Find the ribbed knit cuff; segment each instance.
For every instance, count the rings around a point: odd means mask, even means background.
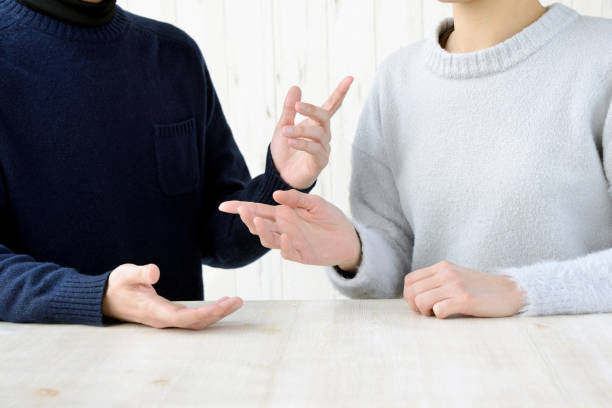
[[[263,187],[257,201],[258,202],[266,204],[276,204],[272,196],[273,193],[278,190],[290,190],[295,189],[283,180],[274,163],[271,152],[270,147],[268,147]],[[316,180],[313,185],[306,189],[298,190],[304,193],[310,193],[316,184]]]
[[[393,298],[398,296],[398,288],[393,287],[394,278],[386,276],[380,271],[391,270],[395,270],[396,266],[392,264],[393,255],[392,251],[381,238],[357,222],[353,221],[353,224],[359,235],[362,245],[362,257],[361,262],[355,275],[351,277],[346,276],[333,267],[327,268],[327,273],[328,277],[334,286],[342,293],[352,298]]]
[[[51,317],[59,323],[74,324],[81,324],[103,326],[102,302],[106,285],[110,272],[93,276],[81,274],[74,270],[69,270],[69,275],[62,282],[54,298],[51,302],[50,309]]]

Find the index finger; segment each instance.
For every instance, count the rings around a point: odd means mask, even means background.
[[[265,204],[249,202],[239,201],[228,201],[222,203],[219,207],[220,211],[232,214],[239,214],[238,208],[243,207],[248,208],[251,212],[258,216],[266,218],[274,218],[275,212],[275,206]]]
[[[353,77],[349,76],[343,79],[329,98],[322,106],[322,108],[328,111],[333,116],[341,106],[344,99],[354,79]]]
[[[405,287],[413,284],[419,281],[427,278],[431,276],[435,273],[434,266],[429,267],[417,270],[410,272],[405,276],[404,283]]]

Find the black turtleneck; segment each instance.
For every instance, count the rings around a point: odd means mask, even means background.
[[[80,0],[16,0],[20,3],[36,11],[62,21],[72,24],[83,26],[100,26],[110,22],[114,15],[116,0],[103,0],[99,3],[90,3]]]

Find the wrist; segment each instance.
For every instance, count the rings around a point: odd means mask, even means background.
[[[270,144],[268,148],[266,163],[266,173],[271,179],[275,180],[276,185],[274,190],[287,190],[294,189],[303,192],[308,193],[314,188],[317,178],[313,178],[306,180],[294,180],[295,177],[289,177],[286,171],[283,171],[277,164],[277,162],[272,144]]]
[[[526,294],[512,278],[507,276],[499,276],[503,281],[504,285],[508,288],[508,293],[507,297],[508,301],[512,306],[514,314],[519,313],[526,305]]]
[[[346,275],[350,275],[354,276],[361,263],[363,254],[362,253],[362,243],[359,235],[356,229],[352,226],[352,248],[351,255],[345,260],[338,262],[337,267],[343,271],[344,271]]]

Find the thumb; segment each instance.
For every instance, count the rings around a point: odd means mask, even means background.
[[[273,193],[273,197],[276,202],[282,205],[285,205],[292,208],[300,208],[304,209],[308,211],[314,209],[319,202],[321,197],[300,192],[295,190],[284,191],[280,190]]]
[[[160,271],[158,267],[153,264],[149,264],[151,265],[140,266],[134,275],[134,283],[138,283],[146,285],[152,285],[158,282],[160,275]]]
[[[296,113],[295,107],[296,103],[301,100],[301,89],[296,86],[292,86],[289,90],[285,99],[283,110],[278,124],[279,127],[286,126],[290,126],[294,125]]]

